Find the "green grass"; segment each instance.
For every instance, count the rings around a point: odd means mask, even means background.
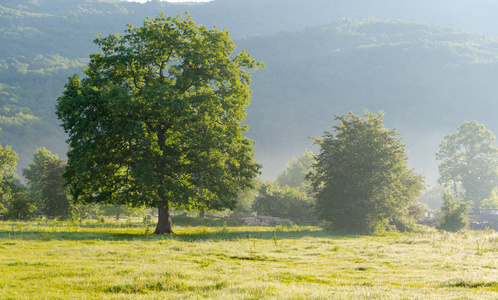
[[[336,236],[315,227],[175,227],[176,235],[170,236],[152,236],[153,228],[138,224],[118,224],[22,223],[0,222],[0,299],[272,299],[498,299],[498,234],[493,232],[467,232],[456,234],[428,230],[424,233],[411,234],[389,233],[382,236]]]

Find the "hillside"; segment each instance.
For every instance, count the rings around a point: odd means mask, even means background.
[[[400,21],[356,20],[342,19],[323,27],[309,29],[298,32],[256,37],[238,41],[239,45],[268,65],[264,71],[255,74],[253,84],[254,98],[248,114],[249,135],[256,140],[259,157],[266,167],[279,168],[291,155],[299,155],[312,144],[306,137],[313,136],[318,137],[333,124],[333,115],[352,111],[362,115],[364,108],[374,112],[384,110],[387,114],[385,120],[388,127],[397,127],[412,156],[411,163],[421,171],[425,171],[429,180],[433,181],[437,176],[436,162],[434,157],[443,136],[452,131],[462,122],[473,119],[483,123],[490,129],[498,133],[498,124],[494,113],[498,107],[496,100],[498,88],[494,81],[498,76],[498,61],[497,40],[441,27],[409,23]]]
[[[386,126],[398,128],[408,146],[412,159],[412,165],[425,172],[431,182],[436,178],[437,165],[433,157],[442,138],[465,120],[476,119],[498,134],[498,123],[494,117],[497,89],[494,79],[498,76],[497,59],[497,40],[483,34],[497,34],[493,13],[498,11],[498,1],[439,1],[437,5],[428,1],[405,1],[383,0],[375,2],[360,0],[351,1],[299,0],[217,0],[203,4],[171,4],[153,0],[145,4],[107,0],[30,0],[21,4],[14,0],[5,0],[0,5],[0,140],[2,145],[11,145],[20,155],[20,170],[28,165],[36,148],[44,146],[62,156],[65,152],[65,137],[54,115],[54,105],[69,75],[82,71],[90,53],[97,50],[92,41],[99,32],[103,34],[123,32],[128,22],[139,26],[146,16],[154,17],[160,11],[175,15],[188,10],[196,22],[229,30],[239,48],[245,48],[258,60],[266,62],[267,68],[254,74],[252,103],[248,110],[247,123],[251,126],[248,135],[256,141],[257,159],[264,164],[263,176],[272,177],[279,173],[291,156],[299,155],[312,146],[308,136],[320,136],[332,123],[334,114],[341,114],[351,110],[361,114],[366,107],[371,111],[386,110]]]

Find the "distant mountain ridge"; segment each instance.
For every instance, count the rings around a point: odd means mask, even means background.
[[[385,120],[389,128],[397,127],[409,149],[413,165],[426,172],[430,182],[434,181],[437,176],[435,153],[443,136],[452,131],[462,122],[473,119],[483,123],[498,134],[498,124],[494,112],[498,111],[498,86],[494,83],[498,75],[498,39],[431,25],[415,24],[402,21],[358,20],[340,19],[326,26],[297,32],[250,38],[237,43],[259,59],[267,62],[267,69],[255,75],[252,87],[254,93],[253,102],[248,111],[249,136],[254,137],[258,146],[264,149],[261,160],[278,168],[283,162],[272,156],[275,152],[288,158],[311,146],[308,136],[320,137],[324,131],[333,124],[333,115],[352,111],[362,115],[364,108],[374,112],[383,110],[387,113]]]
[[[266,62],[267,68],[253,75],[253,101],[248,110],[247,122],[250,126],[248,135],[255,140],[257,159],[264,164],[263,176],[272,178],[279,173],[291,156],[299,155],[312,146],[308,136],[319,136],[332,124],[333,115],[352,111],[361,114],[365,108],[371,111],[386,110],[386,126],[398,128],[412,156],[412,165],[427,173],[430,180],[435,180],[437,169],[434,154],[442,137],[466,120],[476,119],[498,134],[498,123],[495,119],[498,69],[498,41],[489,35],[498,35],[498,18],[492,18],[498,11],[498,1],[441,0],[436,3],[430,1],[360,0],[345,1],[331,0],[222,0],[199,4],[170,4],[154,0],[144,4],[107,0],[30,0],[26,1],[4,0],[0,5],[0,142],[3,146],[10,145],[20,153],[20,169],[28,165],[36,148],[44,146],[63,156],[65,135],[59,127],[54,112],[55,102],[69,76],[83,69],[90,53],[98,50],[92,42],[98,34],[122,33],[127,22],[139,26],[146,16],[155,17],[160,11],[174,15],[189,11],[195,22],[229,30],[239,49],[245,48],[255,59]]]

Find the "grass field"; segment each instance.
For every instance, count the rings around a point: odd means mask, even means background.
[[[336,236],[315,227],[175,227],[175,236],[156,236],[151,234],[154,228],[141,225],[48,223],[40,222],[22,223],[0,222],[0,299],[275,299],[498,299],[498,234],[494,232],[468,232],[453,234],[430,230],[415,234],[388,233],[383,236]]]

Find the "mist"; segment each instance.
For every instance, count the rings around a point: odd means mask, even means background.
[[[497,1],[400,1],[385,0],[373,2],[364,0],[347,1],[216,0],[202,3],[171,3],[158,1],[81,4],[77,2],[40,6],[28,4],[25,8],[3,4],[13,11],[24,9],[26,13],[21,19],[3,19],[4,34],[0,35],[3,70],[19,68],[17,74],[0,72],[0,82],[12,90],[18,109],[34,117],[2,128],[2,143],[10,145],[20,153],[19,169],[27,167],[37,146],[44,146],[64,157],[65,138],[53,113],[53,106],[67,77],[82,70],[89,55],[97,49],[92,42],[96,35],[122,32],[125,24],[140,25],[145,17],[161,13],[175,15],[189,11],[196,23],[228,30],[240,50],[245,49],[255,59],[266,63],[266,68],[252,74],[252,101],[247,110],[248,137],[254,140],[257,161],[263,164],[262,178],[273,179],[285,168],[286,162],[310,149],[316,152],[310,137],[319,137],[334,124],[334,115],[352,112],[362,114],[366,108],[371,112],[385,111],[385,126],[397,129],[410,154],[410,166],[425,174],[427,183],[433,184],[438,176],[435,154],[443,137],[464,121],[475,120],[498,133],[498,123],[493,113],[498,108],[495,100],[498,90],[495,80],[498,76],[498,47]],[[36,19],[34,13],[47,13],[58,17],[50,19]],[[47,54],[60,56],[63,63],[47,56],[47,61],[41,63]],[[37,24],[36,32],[17,30]],[[35,83],[25,84],[27,77],[36,77]],[[44,91],[41,95],[29,92],[36,85],[37,91]],[[49,64],[58,64],[58,72]],[[67,14],[72,14],[72,19],[64,19]],[[7,118],[13,118],[7,113],[2,114]]]

